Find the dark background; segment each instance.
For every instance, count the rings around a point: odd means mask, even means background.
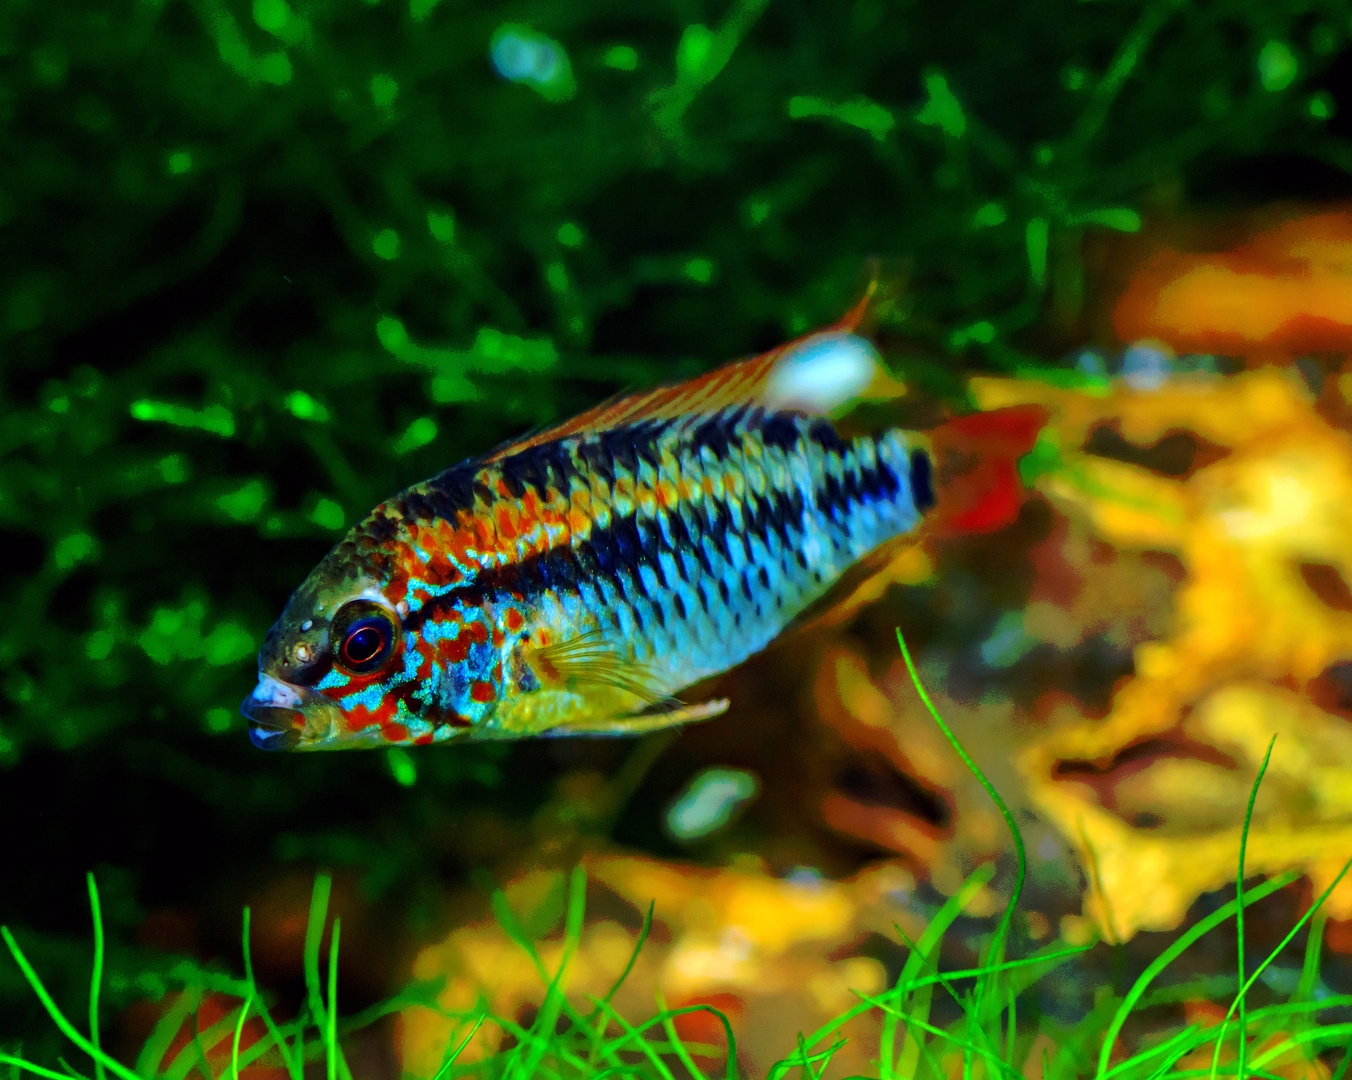
[[[889,361],[918,384],[955,396],[961,372],[1052,361],[1102,336],[1085,236],[1182,214],[1350,194],[1349,5],[1338,2],[933,2],[543,3],[178,0],[11,0],[0,7],[0,834],[0,914],[76,1015],[89,968],[85,871],[98,873],[109,930],[111,1009],[144,995],[177,954],[234,968],[240,905],[303,906],[315,866],[334,867],[363,917],[343,993],[356,1006],[388,992],[412,944],[454,921],[441,889],[528,859],[552,779],[577,763],[610,775],[633,753],[630,743],[457,747],[415,754],[416,783],[400,784],[385,753],[279,758],[252,749],[236,707],[253,682],[254,652],[289,592],[355,518],[403,485],[623,388],[681,376],[831,322],[854,300],[872,257],[903,295],[882,330]],[[664,852],[659,812],[699,754],[671,755],[633,795],[618,840]],[[19,1039],[39,1059],[51,1031],[12,963],[0,959],[0,1045]],[[489,50],[504,32],[554,55],[554,81],[508,80],[495,73]],[[834,849],[824,868],[840,871],[868,853]],[[296,972],[263,958],[263,974],[284,985]]]

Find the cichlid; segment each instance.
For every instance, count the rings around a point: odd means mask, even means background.
[[[760,651],[848,570],[882,546],[936,524],[971,532],[1012,521],[1020,502],[1016,459],[1030,449],[1046,417],[1036,409],[1015,409],[958,418],[924,436],[896,430],[844,439],[823,414],[866,386],[872,373],[873,347],[855,335],[863,304],[833,328],[679,385],[655,389],[597,407],[571,421],[447,470],[381,503],[334,548],[293,594],[260,651],[258,684],[242,706],[254,744],[265,749],[338,749],[553,734],[636,733],[718,715],[729,702],[680,703],[675,693]]]

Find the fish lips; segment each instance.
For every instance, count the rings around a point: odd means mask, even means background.
[[[300,743],[307,724],[301,696],[297,689],[261,672],[258,684],[241,705],[241,712],[249,721],[249,735],[253,745],[266,750],[294,750]]]

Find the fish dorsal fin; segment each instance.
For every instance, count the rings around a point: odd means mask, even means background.
[[[811,415],[824,415],[867,388],[876,371],[876,352],[870,342],[855,333],[866,314],[877,285],[873,283],[862,300],[832,326],[753,357],[735,361],[693,379],[613,399],[556,426],[499,447],[484,460],[490,463],[550,442],[580,434],[612,430],[646,421],[675,419],[741,405],[756,405],[771,411],[789,410]]]

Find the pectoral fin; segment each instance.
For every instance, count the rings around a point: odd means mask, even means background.
[[[631,693],[647,706],[660,706],[669,699],[659,686],[657,678],[646,666],[620,654],[598,628],[558,642],[536,647],[528,647],[524,654],[525,659],[544,687],[571,690],[585,690],[587,686],[608,687]]]

